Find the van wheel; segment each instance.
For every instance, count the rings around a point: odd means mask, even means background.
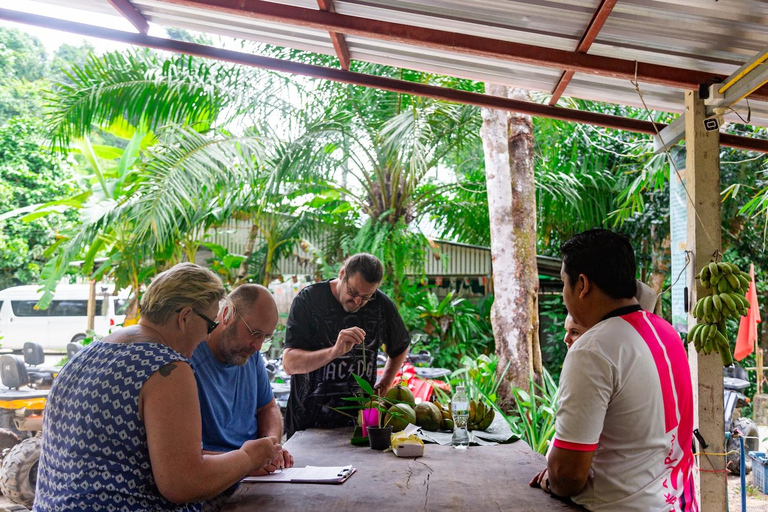
[[[738,429],[744,437],[745,461],[745,474],[749,474],[752,469],[751,459],[749,456],[749,451],[757,451],[759,448],[759,433],[757,427],[753,421],[747,418],[738,418],[733,423],[731,431]],[[740,475],[740,445],[738,437],[732,436],[729,441],[727,447],[728,456],[727,457],[727,469],[732,475]]]
[[[23,441],[11,449],[2,464],[2,473],[0,477],[0,491],[13,502],[18,503],[27,507],[31,507],[34,501],[38,467],[43,437],[37,436]]]
[[[79,334],[74,335],[70,342],[74,343],[75,342],[80,342],[85,339],[86,339],[86,335],[81,333]]]

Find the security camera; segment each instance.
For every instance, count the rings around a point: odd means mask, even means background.
[[[724,117],[726,110],[727,109],[720,107],[713,109],[713,115],[704,119],[704,126],[707,131],[716,131],[720,128],[725,124]]]
[[[712,116],[704,119],[704,126],[707,131],[716,131],[720,129],[721,123],[721,119],[717,116]]]

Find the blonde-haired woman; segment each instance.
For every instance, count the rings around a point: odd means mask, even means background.
[[[215,328],[219,302],[226,293],[215,273],[194,264],[184,262],[160,274],[154,279],[141,300],[142,317],[138,325],[121,329],[80,351],[60,372],[49,396],[45,412],[42,453],[39,468],[34,511],[102,510],[127,511],[150,510],[200,510],[198,502],[218,495],[245,476],[269,463],[282,448],[274,437],[245,442],[241,449],[218,455],[203,455],[201,449],[201,418],[194,375],[188,361],[196,346]]]

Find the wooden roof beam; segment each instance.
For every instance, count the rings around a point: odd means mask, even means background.
[[[350,64],[350,57],[348,47],[344,38],[344,35],[338,32],[330,31],[329,35],[335,50],[338,59],[340,63],[341,68],[345,70],[349,70]],[[331,0],[317,0],[318,5],[321,10],[328,12],[335,12],[335,9]]]
[[[142,34],[146,35],[148,32],[149,26],[145,17],[131,4],[129,0],[108,0],[111,5],[118,11]]]
[[[259,0],[160,0],[166,3],[203,9],[267,21],[372,38],[475,56],[479,56],[536,66],[568,70],[628,80],[637,78],[641,82],[688,90],[697,88],[701,83],[712,83],[713,79],[724,80],[725,76],[694,70],[555,49],[471,35],[357,17]],[[752,95],[753,99],[768,101],[768,86],[764,86]]]
[[[192,43],[127,32],[0,8],[0,19],[114,41],[166,51],[215,59],[244,65],[350,84],[483,107],[503,109],[533,116],[539,116],[655,135],[656,131],[651,122],[642,120],[552,106],[413,82],[278,59],[249,53],[239,52]],[[721,134],[721,145],[768,153],[768,140]],[[660,130],[667,125],[656,124]]]
[[[586,54],[600,31],[607,20],[617,0],[602,0],[600,4],[596,9],[584,33],[581,38],[576,50],[577,52]],[[564,71],[554,89],[549,104],[554,106],[562,95],[576,72],[570,70]]]

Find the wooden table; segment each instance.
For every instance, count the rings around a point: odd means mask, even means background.
[[[294,456],[296,466],[340,466],[352,464],[358,471],[341,485],[271,483],[243,484],[223,510],[228,511],[289,511],[380,512],[396,510],[401,512],[422,511],[542,511],[583,510],[577,506],[556,500],[540,490],[529,487],[528,483],[536,472],[544,467],[545,459],[522,441],[507,445],[487,446],[473,446],[464,451],[433,444],[425,445],[424,456],[419,458],[398,458],[393,454],[350,445],[351,429],[313,430],[296,432],[285,446]]]

